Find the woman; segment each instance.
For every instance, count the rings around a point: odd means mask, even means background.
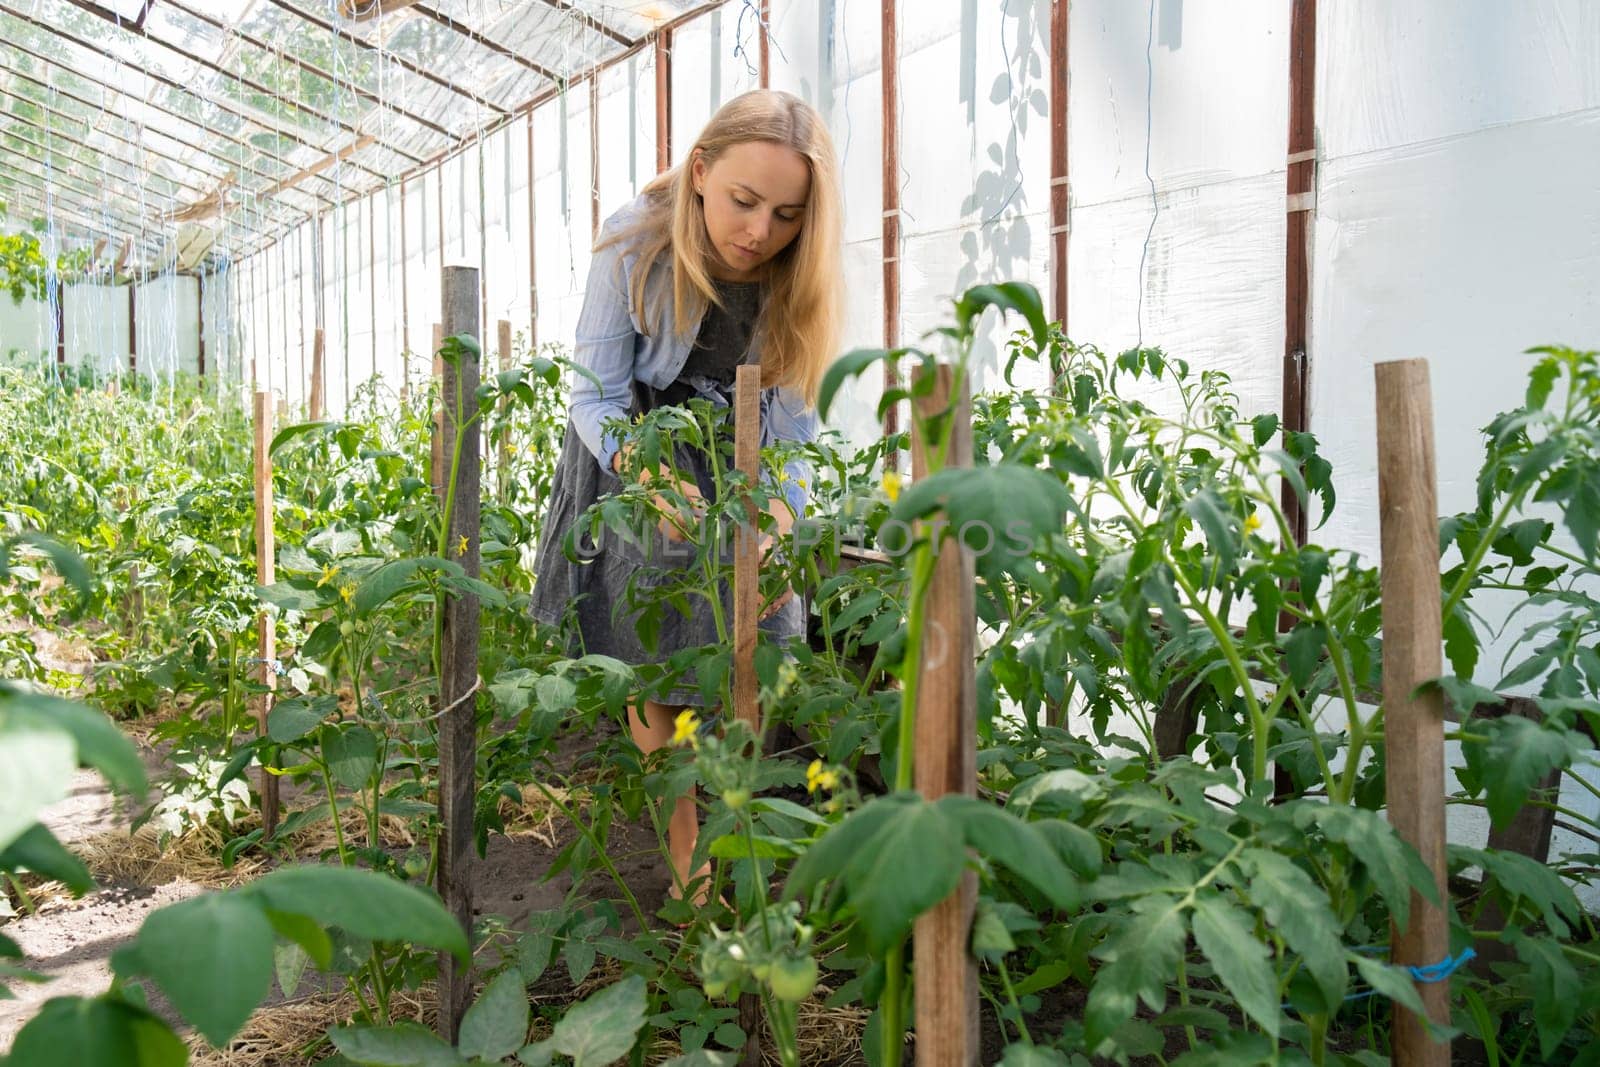
[[[841,210],[837,166],[829,134],[816,110],[789,93],[761,90],[740,95],[719,109],[680,165],[654,179],[635,201],[608,219],[596,245],[576,334],[574,360],[594,377],[576,376],[570,400],[569,421],[536,565],[533,614],[552,625],[572,614],[586,654],[605,654],[634,665],[663,661],[674,651],[717,641],[708,603],[695,597],[692,617],[665,611],[656,650],[644,649],[628,607],[628,588],[662,560],[686,529],[667,519],[637,542],[615,536],[582,548],[583,563],[568,561],[562,546],[573,524],[595,500],[621,490],[622,457],[612,421],[699,396],[727,405],[738,364],[749,362],[762,366],[762,443],[811,440],[816,430],[815,399],[824,370],[835,351],[842,313]],[[670,741],[678,711],[701,701],[694,687],[681,687],[630,709],[631,734],[642,752],[651,753]],[[674,894],[704,897],[705,885],[691,890],[689,865],[699,827],[693,795],[679,799],[668,825]],[[793,462],[770,508],[780,537],[803,512],[807,471]],[[769,608],[761,626],[780,641],[804,633],[801,603],[788,597]],[[688,500],[714,493],[704,459],[684,452],[677,465],[696,476],[678,486]]]

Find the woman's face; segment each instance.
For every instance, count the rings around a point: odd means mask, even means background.
[[[811,185],[810,170],[806,159],[791,147],[764,141],[754,141],[733,145],[708,167],[702,155],[696,157],[692,167],[693,186],[702,199],[708,235],[719,261],[711,265],[712,276],[729,281],[751,281],[762,277],[766,265],[796,238],[802,226]]]

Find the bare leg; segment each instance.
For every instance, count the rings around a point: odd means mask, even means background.
[[[691,876],[689,866],[698,836],[698,818],[694,789],[690,792],[677,800],[668,823],[668,846],[672,867],[673,884],[669,892],[672,897],[680,898],[691,877],[708,877],[710,872],[708,864]],[[680,708],[646,700],[642,720],[637,705],[630,705],[629,721],[633,739],[642,752],[647,755],[670,743],[675,727],[675,718]],[[709,884],[704,884],[691,896],[695,903],[704,903],[708,896]]]

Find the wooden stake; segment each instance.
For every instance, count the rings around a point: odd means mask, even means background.
[[[447,594],[443,601],[443,642],[440,687],[439,755],[441,836],[439,841],[438,890],[447,908],[470,934],[472,915],[471,869],[473,857],[476,738],[475,691],[478,685],[479,604],[475,594]],[[444,365],[441,400],[443,456],[460,456],[450,510],[445,554],[474,579],[480,574],[481,435],[471,424],[477,413],[476,393],[480,376],[478,360],[465,351],[457,365]],[[479,270],[467,267],[446,267],[443,276],[443,328],[451,336],[463,334],[480,338]],[[471,970],[447,955],[441,962],[438,1003],[440,1034],[453,1043],[472,994]]]
[[[503,505],[509,500],[512,454],[512,443],[509,428],[504,424],[505,414],[509,407],[508,401],[502,397],[499,406],[501,421],[495,468],[496,472],[497,498]],[[497,336],[500,372],[504,373],[512,368],[512,326],[508,320],[498,320]]]
[[[733,698],[735,715],[759,738],[761,730],[761,716],[758,699],[759,689],[755,666],[760,601],[758,511],[753,499],[746,504],[746,523],[735,531],[734,551],[733,600],[734,653],[733,658]],[[735,465],[753,485],[759,474],[761,366],[747,364],[737,367],[734,408],[735,426]],[[759,995],[745,992],[739,1000],[739,1024],[748,1037],[740,1059],[741,1067],[759,1067],[762,1061],[760,1035],[762,1023]]]
[[[273,398],[270,392],[262,390],[254,393],[254,468],[255,536],[258,585],[269,585],[275,582],[275,529],[270,444],[273,434]],[[257,706],[257,720],[261,736],[266,737],[276,678],[275,666],[276,656],[274,619],[263,610],[257,616],[259,670],[261,682],[269,691],[260,697]],[[279,815],[278,778],[263,764],[259,778],[264,834],[268,838],[276,831]]]
[[[747,525],[735,532],[733,594],[734,639],[733,694],[736,715],[758,735],[762,729],[754,661],[760,600],[758,510],[753,500],[747,503]],[[759,474],[761,367],[747,364],[738,367],[735,390],[735,464],[753,486]]]
[[[961,531],[954,531],[956,539],[946,541],[938,556],[928,596],[916,714],[914,785],[924,798],[931,800],[950,793],[976,796],[975,571],[972,551],[961,543]],[[976,961],[968,948],[977,899],[976,875],[967,870],[955,892],[917,920],[914,929],[916,1060],[919,1067],[970,1067],[979,1061],[978,983]],[[946,464],[951,467],[972,466],[971,395],[965,390],[954,400]],[[952,368],[940,365],[932,393],[914,401],[923,417],[951,408]],[[913,477],[928,475],[927,442],[913,430]],[[970,538],[981,543],[978,530]]]
[[[323,418],[325,407],[324,365],[325,347],[325,335],[321,327],[314,329],[313,350],[309,404],[309,421],[318,421]]]
[[[429,468],[429,481],[436,496],[442,499],[446,477],[444,471],[443,406],[443,388],[444,364],[440,354],[445,334],[443,324],[437,323],[432,325],[431,343],[431,380],[433,384],[432,395],[434,400]]]
[[[1428,364],[1423,358],[1376,364],[1381,551],[1384,718],[1387,769],[1386,797],[1389,819],[1403,839],[1416,848],[1433,875],[1439,898],[1447,901],[1446,877],[1444,719],[1443,696],[1436,690],[1418,694],[1416,687],[1443,674],[1434,439]],[[1432,966],[1449,956],[1447,912],[1411,892],[1408,928],[1391,930],[1393,963]],[[1450,1063],[1450,1043],[1431,1039],[1425,1021],[1396,1004],[1393,1061],[1403,1067],[1443,1067]],[[1429,1019],[1441,1026],[1449,1023],[1447,982],[1417,983]]]

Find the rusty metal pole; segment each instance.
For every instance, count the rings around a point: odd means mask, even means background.
[[[882,235],[883,323],[884,348],[893,349],[899,346],[900,296],[899,250],[901,241],[899,183],[898,93],[896,0],[882,0],[881,42],[882,46]],[[885,360],[884,366],[883,392],[899,388],[898,371],[894,360]],[[885,410],[883,428],[886,437],[896,435],[899,426],[898,409],[897,404]],[[884,457],[886,469],[898,468],[898,453],[890,450]]]
[[[672,90],[671,65],[672,33],[671,29],[662,29],[656,33],[654,51],[656,90],[655,104],[656,120],[656,167],[658,175],[671,167],[671,104]]]
[[[770,10],[770,0],[760,0],[758,15],[758,66],[759,88],[770,89],[770,36],[769,32]]]
[[[1307,395],[1309,372],[1309,222],[1313,205],[1315,174],[1315,116],[1314,109],[1316,0],[1294,0],[1291,14],[1286,218],[1287,222],[1285,313],[1285,344],[1282,375],[1282,426],[1287,433],[1309,430]],[[1304,544],[1308,530],[1303,506],[1287,480],[1282,487],[1282,508],[1298,543]]]
[[[1070,84],[1069,77],[1069,0],[1052,0],[1050,34],[1051,185],[1050,190],[1051,276],[1051,317],[1060,323],[1062,334],[1068,334],[1068,278],[1070,222],[1069,117]],[[1059,375],[1061,367],[1051,366],[1052,380]]]

